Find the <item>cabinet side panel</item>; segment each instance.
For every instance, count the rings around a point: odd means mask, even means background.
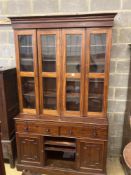
[[[16,71],[17,70],[14,69],[6,71],[4,73],[4,80],[5,96],[6,103],[7,115],[7,124],[9,131],[9,136],[7,137],[11,137],[11,136],[15,131],[14,121],[13,118],[19,113],[19,109],[18,96],[17,86]]]

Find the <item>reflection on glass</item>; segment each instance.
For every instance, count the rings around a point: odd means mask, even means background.
[[[27,77],[23,77],[22,80],[22,88],[23,102],[23,107],[25,108],[29,108],[34,109],[36,105],[35,102],[35,91],[34,82],[34,78]]]
[[[106,49],[106,33],[102,33],[104,34],[91,34],[91,38],[90,53],[90,72],[100,73],[104,73],[105,69],[105,65]]]
[[[41,39],[42,43],[42,68],[43,72],[56,72],[56,36],[54,35],[42,35]]]
[[[32,72],[33,70],[33,56],[32,41],[32,36],[30,35],[19,35],[18,40],[19,38],[19,49],[20,65],[20,69],[21,71],[25,71]]]
[[[66,109],[70,111],[79,111],[80,109],[80,80],[78,79],[70,79],[68,78],[66,82]]]
[[[104,80],[102,79],[90,79],[89,82],[89,87],[88,102],[88,111],[91,112],[102,112],[103,106],[103,102],[104,86]]]
[[[67,66],[66,64],[67,73],[79,73],[80,71],[81,54],[81,35],[73,34],[69,34],[67,35],[66,36],[66,62]]]
[[[44,109],[49,109],[56,110],[56,106],[57,102],[55,101],[57,101],[56,94],[56,78],[43,78],[43,92],[44,106],[43,105]]]

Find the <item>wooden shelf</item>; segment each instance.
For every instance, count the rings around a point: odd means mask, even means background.
[[[23,93],[24,96],[30,96],[35,97],[35,93],[34,92],[30,92],[28,93]]]
[[[50,145],[61,146],[74,147],[75,149],[76,145],[76,144],[71,142],[59,141],[47,141],[46,140],[45,145]]]
[[[75,153],[77,151],[75,149],[71,148],[67,148],[55,147],[51,146],[53,147],[45,147],[45,150],[48,151],[54,151],[67,152]]]
[[[20,60],[23,61],[29,61],[33,62],[33,57],[31,58],[22,58],[21,56]]]
[[[106,43],[105,45],[89,45],[92,47],[106,47]]]
[[[90,66],[96,66],[100,65],[105,66],[105,63],[90,63]]]
[[[68,98],[80,98],[80,93],[68,93],[70,92],[66,93]]]
[[[56,62],[56,60],[47,59],[43,59],[43,61],[48,62]]]
[[[20,47],[25,48],[32,48],[34,46],[30,45],[32,46],[23,45],[20,45]]]

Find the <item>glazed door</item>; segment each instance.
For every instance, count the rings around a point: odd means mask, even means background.
[[[39,30],[38,33],[38,45],[39,63],[39,67],[40,87],[40,100],[41,108],[40,106],[41,112],[42,114],[53,115],[59,116],[60,114],[60,100],[59,102],[60,94],[60,61],[61,63],[60,56],[60,43],[59,30]]]
[[[18,158],[21,163],[27,163],[28,165],[28,162],[34,164],[42,164],[43,159],[43,155],[41,154],[42,152],[42,148],[41,148],[43,144],[42,142],[41,144],[41,140],[40,136],[36,137],[38,136],[28,136],[21,134],[17,135],[17,141],[18,145],[17,150],[18,148]]]
[[[86,140],[87,141],[83,140],[79,140],[78,143],[77,152],[78,150],[78,158],[79,156],[78,161],[79,159],[77,167],[80,167],[78,168],[84,171],[91,169],[102,171],[104,170],[102,169],[105,169],[103,165],[107,166],[106,165],[105,156],[104,157],[105,151],[104,146],[104,142],[98,141],[98,139],[96,143],[96,141]]]
[[[83,29],[72,29],[68,30],[63,30],[62,33],[62,53],[63,57],[62,58],[63,62],[63,66],[62,70],[63,74],[63,84],[62,91],[63,89],[62,98],[63,102],[62,103],[62,112],[64,116],[79,116],[83,114],[83,100],[84,94],[83,96],[84,90],[83,92],[84,84],[84,44],[84,34],[85,34]]]
[[[111,39],[111,30],[109,29],[87,29],[86,32],[86,62],[85,81],[85,100],[84,115],[90,116],[94,116],[98,115],[103,117],[106,112],[107,104],[107,93],[109,70],[110,49]]]
[[[20,107],[20,111],[24,113],[38,114],[39,112],[39,104],[38,85],[38,79],[37,64],[37,60],[36,41],[36,31],[34,30],[28,30],[24,31],[18,30],[20,31],[15,31],[16,47],[17,67],[18,85],[19,97]]]

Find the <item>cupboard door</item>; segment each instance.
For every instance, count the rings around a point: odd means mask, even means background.
[[[59,102],[60,94],[60,58],[59,60],[60,54],[60,45],[59,30],[39,30],[38,33],[38,44],[39,62],[39,66],[40,86],[40,93],[41,109],[41,113],[51,115],[59,115],[60,111],[60,100]]]
[[[36,31],[34,30],[28,30],[24,31],[18,30],[20,31],[15,31],[16,45],[17,68],[18,82],[19,95],[20,107],[21,112],[28,113],[32,113],[34,114],[39,113],[39,105],[38,86],[38,78],[37,65],[36,38]]]
[[[97,115],[101,116],[105,114],[106,113],[107,103],[107,85],[108,79],[110,52],[111,36],[111,30],[109,29],[87,29],[86,32],[86,46],[87,44],[86,53],[86,65],[85,84],[85,90],[86,88],[85,95],[85,115]]]
[[[67,116],[78,116],[82,115],[83,111],[83,95],[84,71],[84,30],[82,29],[75,29],[73,30],[63,30],[62,33],[62,40],[63,62],[63,89],[62,87],[63,93],[63,97],[62,110],[64,115]]]
[[[17,146],[18,152],[18,161],[20,161],[22,163],[29,163],[27,162],[34,164],[41,164],[42,162],[41,148],[40,141],[41,143],[41,138],[36,136],[31,136],[21,135],[23,134],[19,135],[21,134],[17,135],[17,139],[18,147]]]
[[[84,141],[80,140],[79,142],[78,140],[78,152],[79,158],[78,167],[82,170],[87,170],[92,169],[96,170],[103,171],[103,165],[107,166],[106,165],[105,156],[104,142],[98,141],[97,142],[89,140],[90,141]],[[105,164],[104,162],[105,160]]]

